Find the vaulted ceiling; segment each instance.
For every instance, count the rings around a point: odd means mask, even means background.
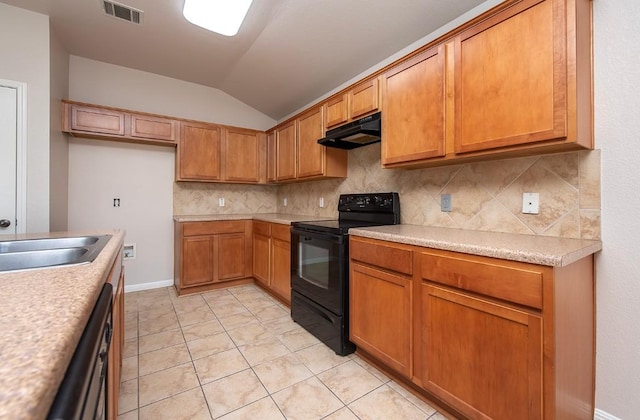
[[[190,24],[182,16],[183,0],[118,0],[123,4],[144,11],[142,25],[135,25],[103,14],[102,0],[0,0],[5,3],[49,15],[52,28],[70,54],[192,82],[219,89],[277,120],[307,104],[483,2],[477,0],[255,0],[239,33],[233,37],[218,35]]]

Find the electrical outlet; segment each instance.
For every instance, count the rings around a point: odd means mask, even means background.
[[[120,207],[120,199],[118,198],[114,198],[113,201],[113,207]]]
[[[539,193],[523,193],[522,213],[527,214],[539,214]]]
[[[123,258],[124,260],[128,260],[135,259],[136,257],[136,244],[134,243],[132,244],[124,244],[123,247]]]
[[[319,199],[319,206],[320,208],[324,208],[324,199],[325,198],[321,197]]]
[[[451,212],[452,210],[452,202],[451,195],[449,194],[441,194],[441,211],[444,212]]]
[[[283,206],[286,207],[288,203],[288,202],[287,198],[283,198]]]
[[[222,196],[220,199],[219,197],[219,205],[220,207],[224,207],[225,205],[225,200]]]

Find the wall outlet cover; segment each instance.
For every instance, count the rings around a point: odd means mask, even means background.
[[[523,195],[522,213],[527,214],[539,214],[539,193],[532,193],[525,192]]]
[[[452,203],[451,194],[441,194],[441,211],[444,212],[451,212],[452,210]]]

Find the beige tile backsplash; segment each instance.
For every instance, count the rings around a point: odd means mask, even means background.
[[[528,157],[417,170],[385,169],[380,168],[380,145],[376,144],[350,151],[348,179],[341,180],[328,180],[272,186],[259,186],[195,183],[174,183],[174,214],[261,213],[277,212],[329,217],[337,217],[337,197],[343,193],[398,191],[400,197],[402,223],[492,231],[590,239],[600,239],[600,150],[574,152],[534,157]],[[538,215],[521,214],[522,192],[538,192],[540,196],[540,211]],[[447,213],[440,211],[440,195],[444,193],[451,194],[453,211]],[[226,207],[218,207],[219,197],[225,197]],[[324,208],[319,207],[319,197],[324,198]],[[288,202],[287,206],[282,205],[285,197]]]

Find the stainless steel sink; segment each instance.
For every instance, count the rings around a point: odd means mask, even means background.
[[[49,238],[9,241],[0,241],[0,271],[9,271],[87,263],[94,260],[109,240],[112,235],[93,236]]]

